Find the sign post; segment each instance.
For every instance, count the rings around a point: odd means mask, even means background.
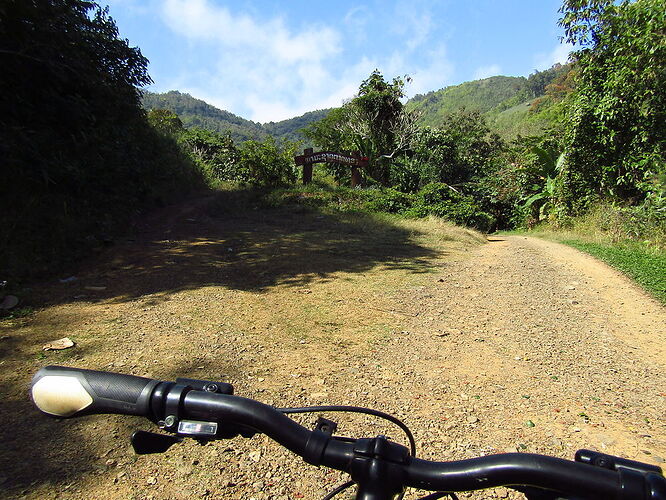
[[[306,185],[312,182],[313,167],[313,163],[303,163],[303,172],[302,176],[303,184]],[[304,150],[304,156],[313,155],[313,148],[308,148]]]
[[[353,188],[361,184],[361,175],[359,170],[356,166],[352,166],[351,179],[351,187]]]
[[[352,154],[324,151],[315,153],[312,148],[306,148],[303,155],[295,156],[294,160],[297,166],[303,166],[303,173],[302,177],[304,186],[309,184],[312,180],[313,163],[336,163],[351,166],[352,172],[351,186],[355,187],[361,184],[361,174],[359,168],[367,167],[369,163],[369,158],[361,156],[360,151]]]

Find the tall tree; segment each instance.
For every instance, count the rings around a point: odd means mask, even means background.
[[[408,149],[412,138],[418,129],[416,124],[417,118],[416,113],[406,111],[400,99],[404,97],[404,79],[396,77],[390,82],[386,81],[379,71],[375,70],[360,86],[358,95],[347,104],[348,118],[344,126],[357,146],[370,160],[369,165],[366,170],[369,176],[384,186],[390,185],[390,176],[391,162]]]
[[[565,0],[561,10],[562,16],[560,23],[565,32],[564,40],[577,46],[579,50],[574,54],[578,65],[576,88],[569,110],[565,168],[561,180],[561,197],[566,206],[574,211],[583,209],[588,201],[595,196],[611,196],[628,201],[639,201],[650,188],[650,180],[665,169],[664,155],[666,151],[666,31],[666,11],[661,0],[641,0],[616,2],[612,0]]]
[[[3,169],[3,180],[0,184],[0,225],[4,229],[0,242],[0,262],[15,270],[22,264],[31,271],[39,271],[39,261],[51,264],[79,251],[100,235],[121,227],[128,217],[142,207],[159,201],[195,183],[196,173],[177,150],[175,143],[151,128],[140,105],[141,87],[151,82],[147,69],[148,60],[125,40],[121,39],[113,19],[92,0],[3,0],[0,4],[0,162]]]
[[[365,170],[367,175],[384,186],[389,186],[391,163],[402,153],[408,149],[412,138],[417,131],[417,113],[405,110],[401,100],[404,96],[405,81],[400,77],[387,82],[379,71],[375,70],[369,77],[361,83],[358,94],[338,111],[330,113],[328,117],[310,126],[304,133],[320,147],[356,149],[369,158],[369,165]]]
[[[148,121],[154,128],[162,133],[173,136],[177,135],[183,131],[183,124],[177,114],[167,109],[151,109],[147,114]]]
[[[417,164],[420,170],[421,185],[431,182],[440,182],[455,186],[467,183],[477,176],[485,174],[492,157],[498,155],[501,149],[499,138],[491,135],[484,118],[476,111],[469,112],[463,108],[455,113],[445,116],[443,125],[437,129],[426,127],[418,131],[412,143],[412,149],[411,162]]]
[[[21,180],[55,186],[73,179],[58,159],[61,154],[78,149],[93,132],[110,123],[126,122],[141,116],[139,105],[140,87],[151,82],[147,72],[147,60],[138,49],[129,47],[127,41],[119,39],[117,27],[108,14],[108,9],[101,9],[94,2],[79,0],[8,0],[3,3],[0,19],[0,56],[2,71],[0,82],[0,118],[4,137],[0,144],[8,165]]]

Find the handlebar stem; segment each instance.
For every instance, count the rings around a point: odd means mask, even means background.
[[[407,448],[389,441],[383,436],[371,439],[358,439],[354,445],[354,457],[351,464],[351,477],[358,485],[356,500],[379,500],[395,498],[404,491],[405,476],[404,465],[409,457]]]

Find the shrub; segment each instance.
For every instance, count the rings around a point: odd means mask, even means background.
[[[201,170],[209,184],[214,184],[219,181],[233,181],[245,179],[238,179],[236,166],[239,159],[239,152],[230,136],[221,134],[198,128],[193,128],[186,130],[181,130],[176,136],[182,149]]]
[[[482,231],[489,231],[495,222],[494,217],[480,208],[473,197],[458,192],[446,184],[440,183],[432,183],[423,187],[416,195],[414,205],[410,210],[406,211],[406,215],[421,217],[428,215],[433,215],[444,218],[458,224],[476,228]]]
[[[254,186],[270,188],[294,184],[297,176],[293,160],[294,154],[299,145],[288,141],[283,144],[277,144],[274,137],[270,136],[262,142],[256,141],[247,141],[241,144],[238,150],[240,156],[236,168],[235,174],[237,179],[248,183]]]
[[[413,203],[413,197],[408,194],[389,188],[385,189],[377,190],[369,190],[365,193],[373,193],[366,205],[368,209],[372,211],[392,213],[399,213],[403,212],[411,207]]]

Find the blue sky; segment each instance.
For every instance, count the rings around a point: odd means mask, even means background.
[[[368,0],[364,1],[270,0],[100,0],[100,5],[108,5],[122,37],[126,38],[150,60],[149,72],[155,83],[149,89],[157,92],[180,90],[243,117],[259,122],[276,121],[297,116],[307,111],[337,106],[354,95],[360,83],[377,67],[387,78],[408,75],[413,79],[406,90],[409,96],[480,78],[496,75],[527,76],[536,69],[545,69],[566,59],[569,48],[560,44],[561,29],[557,27],[559,0]]]

